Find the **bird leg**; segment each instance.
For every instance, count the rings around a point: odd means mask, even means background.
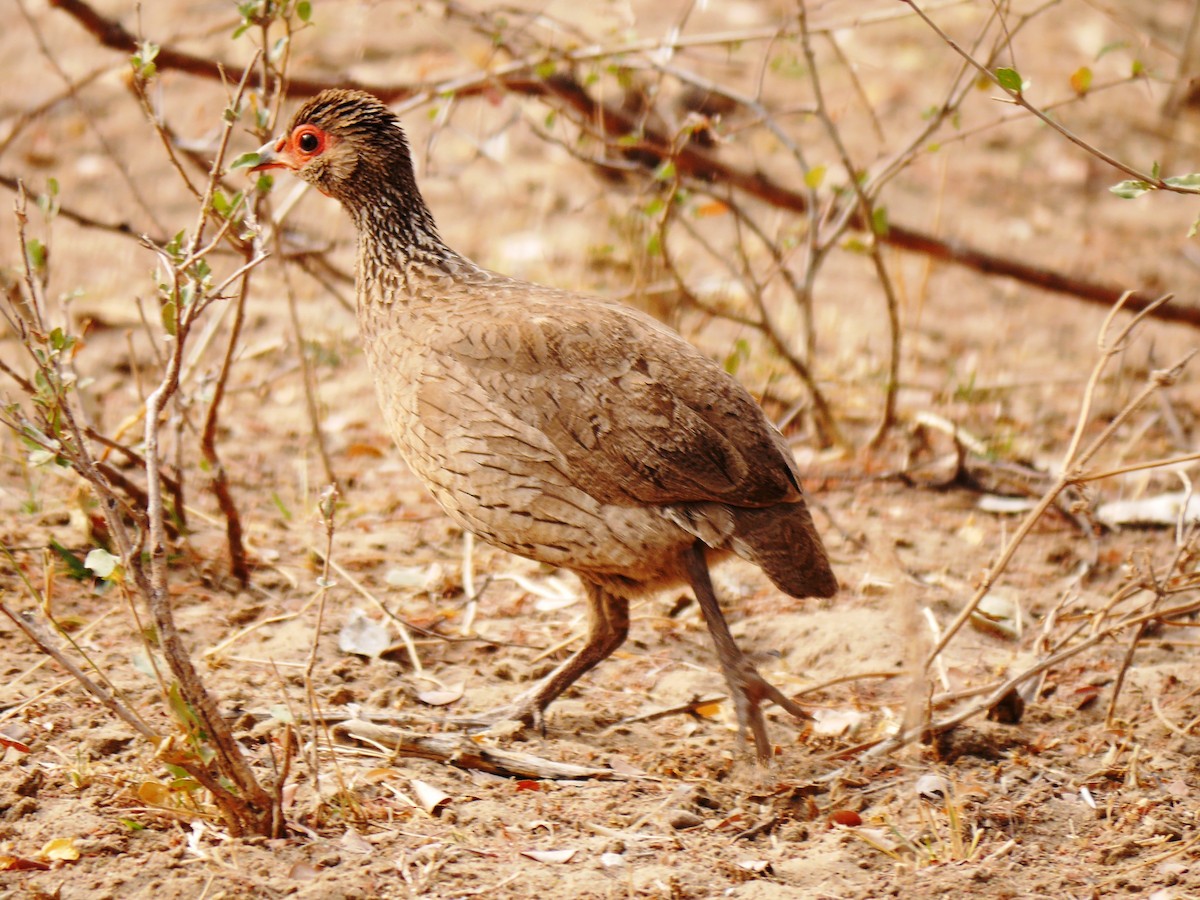
[[[773,757],[773,747],[768,736],[760,704],[764,699],[773,701],[797,718],[810,719],[810,715],[773,685],[766,681],[736,644],[721,610],[712,585],[703,542],[697,541],[684,554],[684,564],[687,577],[699,604],[716,649],[721,666],[732,694],[742,737],[748,731],[752,734],[759,762],[766,763]]]
[[[508,721],[521,721],[530,726],[543,727],[543,713],[547,706],[584,674],[609,656],[625,641],[629,628],[628,599],[585,579],[584,584],[588,606],[588,632],[583,647],[567,659],[530,690],[524,692],[504,707],[475,715],[450,720],[459,724],[491,724]]]

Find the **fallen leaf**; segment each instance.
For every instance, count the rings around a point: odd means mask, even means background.
[[[367,457],[370,458],[382,458],[385,454],[384,450],[375,444],[370,444],[359,442],[348,444],[340,453],[351,458]],[[323,422],[323,428],[328,427]]]
[[[421,807],[431,815],[437,815],[441,813],[441,808],[450,802],[452,797],[437,787],[416,779],[410,779],[410,783]]]
[[[861,712],[848,708],[841,709],[818,709],[813,714],[813,730],[815,734],[826,736],[839,736],[852,732],[864,721],[865,717]]]
[[[319,871],[312,865],[306,861],[301,860],[295,863],[288,871],[288,878],[295,881],[312,881],[318,877]]]
[[[40,855],[48,860],[65,861],[71,861],[79,859],[80,853],[73,838],[54,838],[45,844],[41,851]]]
[[[920,776],[916,781],[913,788],[918,797],[928,802],[937,803],[944,803],[950,792],[949,784],[943,776],[935,773],[927,773]]]
[[[444,579],[445,574],[441,565],[436,563],[426,566],[400,566],[389,569],[385,575],[385,582],[389,587],[429,590]]]
[[[352,853],[361,854],[371,854],[375,852],[375,847],[361,836],[354,828],[348,828],[339,840],[340,846],[345,850]]]
[[[1177,778],[1164,785],[1164,790],[1173,796],[1178,797],[1186,797],[1190,793],[1190,789],[1186,783],[1181,779]]]
[[[853,810],[845,809],[841,809],[830,812],[829,821],[833,824],[850,827],[862,826],[862,820],[860,814]]]
[[[695,706],[692,711],[697,715],[706,718],[713,718],[719,716],[721,709],[721,702],[715,702]]]
[[[1139,499],[1114,501],[1101,505],[1096,511],[1097,518],[1107,525],[1119,525],[1130,524],[1172,526],[1179,522],[1185,501],[1187,505],[1185,517],[1188,521],[1200,520],[1200,496],[1181,491],[1145,497]]]
[[[998,514],[1016,514],[1026,512],[1036,506],[1039,501],[1033,498],[1004,496],[1000,495],[985,494],[979,499],[977,506],[980,510]]]
[[[615,757],[609,761],[609,767],[614,773],[630,776],[645,776],[646,774],[644,770],[634,766],[623,759],[619,757]]]
[[[344,653],[376,658],[391,644],[389,632],[385,626],[373,620],[360,608],[353,608],[338,635],[338,647]]]
[[[743,860],[737,861],[736,865],[743,870],[756,874],[765,874],[769,873],[772,867],[770,861],[761,859],[753,859],[751,860]]]
[[[13,737],[9,737],[0,730],[0,747],[5,748],[11,748],[23,753],[28,753],[32,751],[29,746],[23,742]]]
[[[535,579],[519,574],[510,574],[502,577],[515,583],[524,590],[543,601],[546,605],[536,604],[538,609],[558,609],[576,602],[579,598],[577,592],[565,581],[553,576]]]
[[[997,587],[985,594],[970,615],[970,624],[978,630],[1008,639],[1013,639],[1019,636],[1020,628],[1020,609],[1017,591],[1010,588]]]
[[[168,787],[158,782],[148,781],[138,785],[137,796],[143,803],[149,806],[165,806],[169,804],[170,792]]]
[[[417,699],[424,704],[432,706],[440,706],[452,704],[462,698],[465,688],[464,683],[460,683],[441,689],[423,691],[417,692]]]
[[[50,868],[48,864],[35,860],[20,857],[0,855],[0,871],[44,870],[48,870]]]

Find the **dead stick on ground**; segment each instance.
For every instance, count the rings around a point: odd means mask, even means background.
[[[469,736],[461,734],[423,734],[360,720],[350,720],[333,726],[333,734],[347,743],[367,744],[397,755],[435,760],[466,769],[475,769],[505,776],[542,779],[648,780],[652,776],[625,774],[608,769],[582,766],[549,760],[529,754],[481,745]]]

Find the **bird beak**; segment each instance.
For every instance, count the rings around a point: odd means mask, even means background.
[[[269,141],[260,147],[256,152],[260,161],[250,169],[251,173],[281,168],[295,171],[296,167],[291,159],[284,152],[285,138],[277,138]]]

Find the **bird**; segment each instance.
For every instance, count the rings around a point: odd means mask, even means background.
[[[794,597],[832,598],[839,585],[805,499],[800,472],[788,444],[744,387],[715,362],[665,324],[625,303],[507,277],[476,264],[447,246],[418,187],[410,148],[399,117],[375,96],[357,90],[329,89],[304,102],[278,137],[261,146],[253,171],[286,170],[342,204],[356,227],[356,314],[360,337],[385,423],[403,459],[452,520],[476,537],[515,554],[575,572],[584,588],[589,620],[584,644],[536,684],[480,722],[516,721],[544,729],[546,706],[626,641],[631,601],[665,588],[689,586],[697,601],[734,703],[740,740],[750,734],[759,763],[774,757],[761,705],[769,700],[799,719],[810,718],[805,709],[764,678],[735,641],[713,588],[709,564],[733,554],[758,566],[778,589]]]

